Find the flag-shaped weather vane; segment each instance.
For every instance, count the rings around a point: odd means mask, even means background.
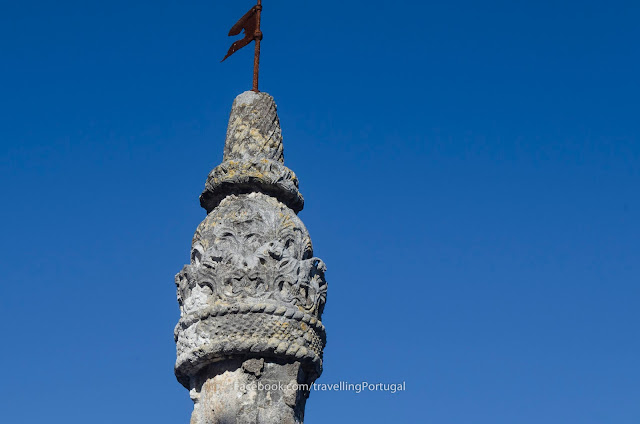
[[[222,60],[223,61],[240,49],[255,41],[254,71],[253,80],[253,91],[258,92],[260,45],[263,35],[260,28],[261,13],[262,9],[261,0],[257,0],[257,5],[252,8],[233,26],[229,32],[228,36],[235,36],[240,34],[244,29],[244,38],[234,42],[229,49],[226,55]]]

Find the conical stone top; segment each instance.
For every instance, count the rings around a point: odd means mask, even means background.
[[[248,91],[237,96],[233,103],[226,136],[223,162],[210,173],[199,201],[208,214],[229,194],[244,194],[254,192],[261,192],[275,197],[297,213],[303,208],[304,200],[298,189],[298,180],[294,172],[284,165],[282,134],[274,98],[267,93]]]
[[[234,100],[229,121],[224,152],[224,161],[251,161],[258,158],[284,162],[281,128],[274,99],[268,93],[247,91],[238,96]]]

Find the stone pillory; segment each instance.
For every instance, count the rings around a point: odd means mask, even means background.
[[[325,264],[314,256],[309,233],[297,215],[304,205],[295,174],[284,165],[282,136],[275,103],[271,95],[249,91],[238,96],[233,103],[227,132],[223,162],[209,174],[200,202],[208,215],[198,227],[193,238],[190,263],[176,276],[177,294],[181,317],[174,333],[177,346],[176,377],[188,389],[195,404],[191,424],[230,423],[302,423],[308,390],[289,383],[310,384],[322,373],[322,355],[326,340],[325,329],[320,321],[326,298]],[[258,382],[287,386],[285,390],[260,391]]]

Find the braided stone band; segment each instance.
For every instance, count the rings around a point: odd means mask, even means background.
[[[298,189],[298,180],[294,172],[279,162],[267,159],[260,159],[251,161],[226,161],[215,168],[209,175],[203,192],[200,197],[201,206],[209,213],[227,196],[233,194],[241,194],[259,191],[277,198],[297,213],[304,207],[304,199]]]
[[[322,352],[326,342],[326,335],[324,325],[316,318],[295,308],[262,303],[254,304],[216,305],[183,317],[179,322],[174,333],[179,352],[185,352],[177,358],[175,372],[180,383],[189,388],[189,375],[195,375],[202,366],[231,355],[254,355],[270,357],[287,357],[313,365],[319,375],[322,370]]]

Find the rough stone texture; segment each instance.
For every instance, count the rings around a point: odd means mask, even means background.
[[[275,103],[272,97],[265,93],[256,93],[252,91],[248,91],[241,94],[234,100],[228,126],[223,161],[233,160],[238,161],[260,159],[267,159],[284,163],[284,159],[281,129]]]
[[[198,227],[192,241],[191,260],[176,277],[180,317],[174,333],[177,346],[176,377],[190,392],[195,405],[191,423],[197,424],[230,423],[302,423],[306,398],[309,393],[307,389],[264,390],[250,385],[278,383],[282,388],[293,382],[311,384],[322,373],[322,355],[326,340],[325,330],[320,320],[326,299],[325,264],[314,256],[309,233],[296,214],[304,206],[295,174],[284,166],[282,137],[275,104],[272,97],[265,93],[244,92],[233,103],[224,152],[224,161],[210,173],[200,200],[208,215]]]
[[[308,390],[297,390],[298,384],[307,384],[306,375],[299,362],[280,363],[262,359],[231,359],[210,364],[194,379],[190,395],[195,404],[190,424],[227,423],[279,423],[286,424],[303,423],[305,406]]]
[[[278,199],[297,213],[304,207],[304,200],[298,189],[298,180],[295,174],[283,164],[284,160],[281,130],[274,100],[269,94],[249,91],[238,96],[234,101],[228,127],[223,162],[210,173],[200,200],[202,207],[211,212],[228,194],[243,194],[258,191],[268,194]]]

